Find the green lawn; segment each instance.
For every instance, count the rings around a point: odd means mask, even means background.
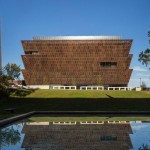
[[[114,98],[150,98],[150,93],[143,92],[131,91],[102,91],[92,90],[94,91],[90,90],[81,90],[83,91],[79,90],[36,90],[36,91],[25,97],[32,98],[109,98],[109,96],[113,97]]]
[[[46,122],[61,121],[66,121],[64,122],[71,121],[78,121],[76,122],[85,121],[150,121],[150,116],[127,116],[129,117],[125,116],[114,116],[116,117],[105,116],[101,117],[103,116],[48,116],[50,117],[46,116],[35,116],[31,117],[27,120],[29,121],[40,122],[44,122],[48,121]]]
[[[36,91],[25,97],[17,97],[1,98],[0,101],[0,119],[7,118],[11,116],[12,116],[33,111],[150,111],[150,93],[131,91],[84,91],[76,90],[78,91],[49,90],[36,90]],[[3,110],[8,108],[16,108],[15,114],[8,114]],[[114,98],[109,98],[112,97]]]

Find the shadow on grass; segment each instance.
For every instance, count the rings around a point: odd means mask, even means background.
[[[0,100],[0,119],[7,118],[8,114],[4,111],[4,109],[11,108],[15,108],[15,115],[17,115],[33,111],[81,111],[105,111],[109,112],[114,111],[131,111],[150,111],[150,99],[148,98],[113,98],[113,100],[110,100],[110,98],[16,98],[8,97],[10,98],[5,98]]]
[[[16,108],[16,111],[19,112],[40,111],[150,111],[150,99],[148,98],[113,98],[113,101],[110,101],[109,98],[9,98],[6,100],[0,101],[0,109],[12,108]]]
[[[108,98],[115,98],[111,96],[107,94],[106,94]]]

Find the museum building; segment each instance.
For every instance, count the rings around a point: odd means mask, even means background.
[[[42,86],[47,85],[51,86],[54,85],[74,85],[78,86],[98,85],[117,87],[127,87],[132,71],[129,67],[132,59],[132,54],[129,54],[132,43],[132,39],[123,39],[119,36],[46,36],[37,36],[30,40],[23,40],[22,45],[25,53],[22,57],[25,69],[22,71],[26,84],[30,86],[34,86],[38,85]]]

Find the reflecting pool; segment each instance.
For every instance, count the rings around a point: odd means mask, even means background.
[[[138,122],[131,121],[133,122],[123,121],[96,121],[92,122],[88,121],[89,122],[19,122],[6,127],[0,129],[0,150],[137,150],[141,148],[141,150],[145,148],[146,149],[150,149],[150,122],[144,122],[136,121]]]

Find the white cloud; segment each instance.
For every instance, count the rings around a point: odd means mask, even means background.
[[[150,77],[150,71],[148,74],[138,73],[135,75],[137,76]]]
[[[133,70],[136,71],[147,71],[147,69],[142,68],[138,66],[133,67]]]

